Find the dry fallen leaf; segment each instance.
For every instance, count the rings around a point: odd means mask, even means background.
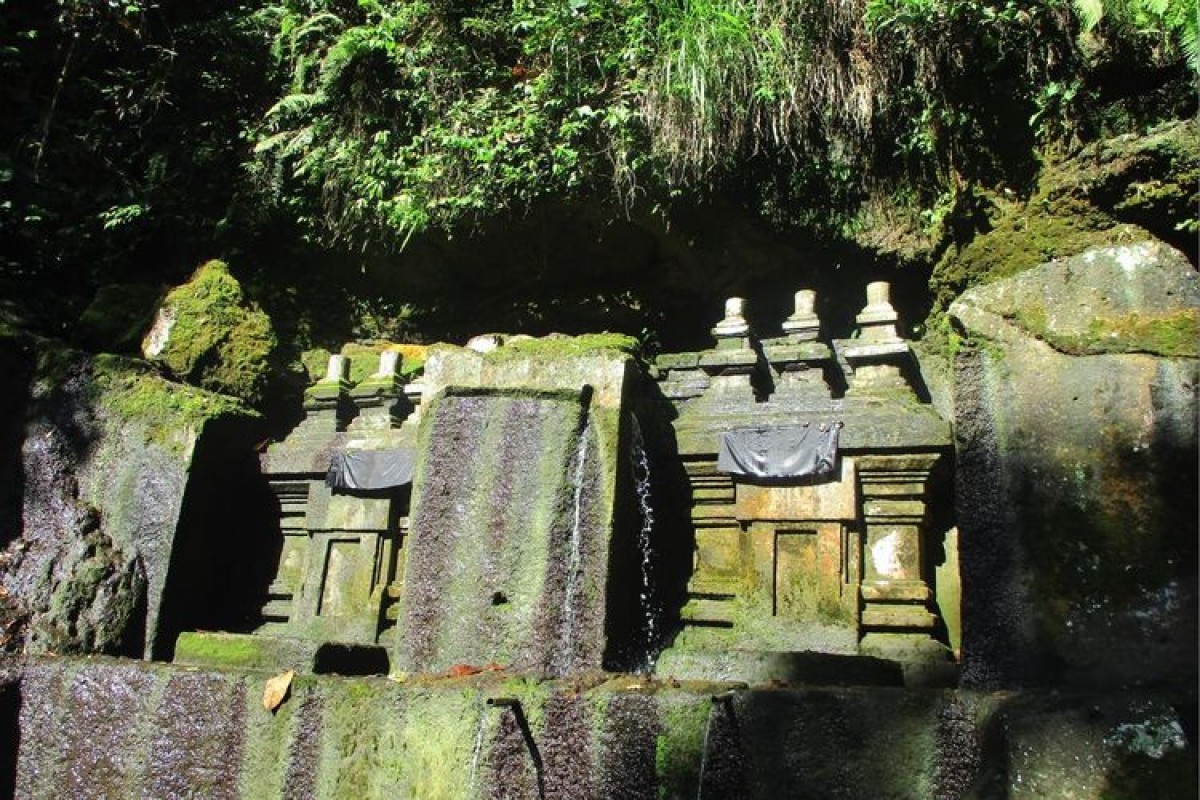
[[[295,675],[295,671],[289,670],[267,680],[263,696],[263,707],[269,711],[275,711],[285,700],[289,692],[292,681]]]
[[[450,667],[446,674],[449,677],[463,677],[477,674],[483,671],[480,667],[472,665],[462,664],[457,664]]]

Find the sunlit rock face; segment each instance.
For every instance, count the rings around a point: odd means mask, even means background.
[[[1196,418],[1197,356],[1200,345],[1200,278],[1182,255],[1158,243],[1144,242],[1126,246],[1094,249],[967,292],[950,308],[967,340],[956,361],[955,404],[966,615],[978,622],[967,629],[968,677],[981,682],[1067,681],[1074,684],[1155,684],[1194,679],[1196,667]]]

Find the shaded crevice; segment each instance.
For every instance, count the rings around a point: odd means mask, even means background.
[[[742,733],[735,699],[730,693],[711,697],[712,705],[706,724],[700,770],[698,800],[740,800],[747,797],[745,775],[746,764],[742,748]]]
[[[0,685],[0,742],[4,743],[0,748],[0,798],[11,798],[15,796],[17,777],[17,760],[21,739],[20,713],[22,694],[20,681],[15,680]]]
[[[0,340],[0,374],[5,375],[6,390],[0,393],[0,550],[7,548],[9,544],[20,536],[22,531],[25,481],[22,453],[30,393],[30,384],[34,376],[35,361],[31,347],[20,340]]]
[[[208,422],[196,443],[176,530],[152,655],[157,660],[171,660],[179,632],[191,630],[253,631],[261,622],[261,614],[281,544],[278,503],[261,472],[253,445],[261,431],[256,421],[216,420]]]

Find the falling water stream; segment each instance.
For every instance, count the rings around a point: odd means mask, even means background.
[[[697,782],[697,800],[703,800],[704,794],[704,781],[706,769],[708,765],[710,741],[713,725],[713,718],[717,712],[717,706],[715,703],[710,710],[707,719],[701,753],[701,760]]]
[[[563,675],[569,673],[574,659],[574,636],[576,625],[576,608],[582,562],[582,525],[585,472],[589,435],[589,430],[586,426],[581,433],[572,483],[574,493],[573,502],[573,515],[567,569],[562,628],[562,648],[560,652],[559,667]]]
[[[482,707],[479,714],[472,752],[468,785],[473,793],[476,789],[476,783],[483,749],[487,716]]]
[[[638,538],[641,583],[639,596],[642,619],[643,644],[645,657],[643,668],[646,673],[653,671],[656,656],[655,651],[659,634],[659,611],[654,580],[654,563],[651,538],[654,522],[654,513],[651,500],[651,468],[642,433],[637,417],[632,416],[632,444],[630,452],[641,523]]]

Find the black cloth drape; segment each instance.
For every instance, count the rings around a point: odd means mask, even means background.
[[[335,453],[332,457],[326,477],[326,485],[336,489],[378,490],[402,486],[412,481],[416,453],[409,449],[385,449],[381,450],[348,450]]]
[[[736,430],[722,434],[718,458],[718,470],[732,474],[760,478],[798,478],[825,477],[834,473],[837,461],[838,437],[842,422]]]

